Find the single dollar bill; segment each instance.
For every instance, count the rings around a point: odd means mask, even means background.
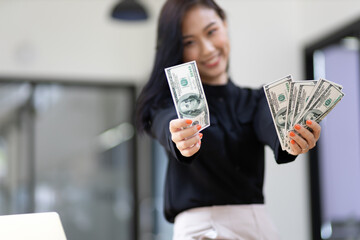
[[[191,61],[186,63],[167,68],[165,70],[166,75],[176,110],[179,119],[190,119],[193,121],[193,125],[198,124],[202,127],[201,130],[205,129],[206,127],[210,126],[210,119],[208,106],[197,66],[195,61]]]
[[[319,123],[335,106],[339,101],[343,98],[344,94],[336,85],[330,84],[322,95],[320,96],[315,100],[313,102],[308,111],[299,119],[297,123],[298,123],[305,126],[307,120],[311,120],[315,121]]]
[[[316,81],[292,81],[290,85],[289,98],[288,96],[289,101],[288,102],[286,118],[285,131],[287,133],[293,128],[292,124],[293,118],[294,120],[295,106],[296,106],[297,111],[301,105],[299,103],[300,101],[307,97],[302,95],[304,92],[303,88],[308,86],[313,87],[316,83]],[[285,135],[286,142],[285,146],[289,151],[291,146],[287,143],[291,140],[290,139],[288,134]],[[298,97],[299,93],[301,97],[299,99]],[[312,90],[308,91],[309,92]]]
[[[290,84],[292,80],[291,74],[285,77],[269,84],[263,86],[263,87],[267,100],[276,130],[282,149],[285,150],[287,145],[287,141],[285,128],[286,122],[287,112],[287,108],[289,99],[288,99],[290,88]]]
[[[328,81],[324,79],[320,79],[313,88],[311,92],[307,98],[305,103],[305,107],[303,107],[302,111],[298,114],[296,120],[294,120],[294,126],[304,115],[304,114],[308,112],[313,104],[313,102],[325,92],[332,84]]]
[[[294,123],[305,108],[305,106],[317,82],[318,81],[313,80],[311,81],[304,81],[298,84],[295,95],[296,95],[296,98],[294,102],[293,108],[289,117],[288,127],[287,130],[291,129],[294,127]]]
[[[291,126],[291,123],[293,116],[295,106],[298,92],[299,87],[301,83],[300,81],[295,81],[290,83],[289,98],[287,109],[287,113],[285,127],[286,133]]]
[[[317,118],[319,119],[315,120],[319,123],[327,116],[336,105],[342,98],[342,97],[346,95],[342,92],[343,86],[334,82],[327,80],[329,82],[334,86],[338,88],[340,90],[341,94],[340,99],[335,100],[335,101],[332,105],[332,106],[327,109],[327,111]]]

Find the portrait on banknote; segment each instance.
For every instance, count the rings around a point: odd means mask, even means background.
[[[317,109],[314,109],[310,110],[306,113],[305,114],[303,118],[303,124],[305,124],[307,120],[317,120],[319,116],[320,116],[324,113],[323,112]]]
[[[286,112],[287,114],[286,110],[288,109],[285,108],[283,108],[276,114],[275,119],[277,126],[282,127],[282,128],[285,127],[286,119]]]
[[[178,104],[179,112],[186,117],[195,117],[202,113],[204,110],[205,106],[205,102],[201,97],[199,94],[192,93],[188,93],[188,94],[183,95],[179,100]]]

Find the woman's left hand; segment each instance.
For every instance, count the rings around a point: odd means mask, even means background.
[[[306,123],[307,126],[313,130],[311,131],[304,127],[298,124],[294,125],[294,130],[289,133],[290,141],[289,146],[290,144],[290,149],[289,153],[293,155],[297,155],[308,152],[311,149],[315,147],[318,140],[320,136],[321,128],[321,126],[317,123],[315,121],[307,120]]]

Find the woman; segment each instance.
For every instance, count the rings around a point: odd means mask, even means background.
[[[156,57],[151,77],[139,97],[137,111],[137,130],[147,132],[164,146],[169,159],[165,188],[165,217],[170,222],[174,222],[174,239],[279,239],[278,235],[265,210],[263,193],[264,165],[264,145],[268,145],[273,149],[276,161],[280,163],[292,162],[299,154],[305,153],[315,146],[320,134],[320,125],[310,119],[307,123],[312,132],[299,125],[289,134],[291,148],[290,152],[282,151],[279,142],[264,94],[262,89],[248,89],[235,86],[228,76],[228,67],[230,48],[225,15],[222,9],[212,0],[168,0],[163,7],[158,24]],[[164,68],[186,62],[196,60],[209,107],[211,126],[199,133],[201,126],[195,125],[188,119],[178,119],[170,94],[164,72]]]

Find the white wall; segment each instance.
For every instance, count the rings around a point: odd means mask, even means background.
[[[316,40],[325,34],[326,35],[339,28],[360,18],[360,1],[352,0],[304,0],[300,1],[301,13],[302,11],[300,22],[300,30],[298,38],[303,43],[309,43]]]
[[[323,0],[303,1],[234,1],[220,0],[219,3],[228,11],[231,38],[232,42],[231,71],[233,80],[240,85],[256,87],[291,73],[297,81],[303,78],[303,49],[305,45],[360,17],[360,1],[327,1]],[[280,231],[282,239],[295,239],[302,240],[311,238],[310,205],[308,166],[308,155],[302,156],[293,163],[278,166],[274,161],[272,152],[267,147],[266,156],[265,196],[269,211]]]
[[[234,81],[243,86],[258,87],[264,84],[290,74],[299,79],[301,73],[299,68],[298,49],[299,45],[297,35],[298,31],[299,7],[298,1],[232,1],[222,0],[218,1],[224,8],[228,14],[232,46],[231,65],[231,74]]]
[[[295,79],[302,80],[301,52],[299,36],[300,20],[301,16],[300,5],[298,1],[229,1],[223,0],[219,1],[228,13],[231,39],[232,43],[231,72],[234,81],[243,86],[257,87],[292,73]],[[303,240],[310,239],[309,210],[308,200],[307,163],[306,157],[299,157],[294,163],[281,165],[276,164],[271,150],[266,148],[266,169],[264,194],[268,209],[283,239]]]
[[[110,10],[116,1],[106,0],[78,1],[64,0],[53,1],[39,0],[0,0],[0,74],[4,75],[54,77],[68,79],[78,78],[82,79],[116,81],[125,81],[143,80],[149,71],[154,49],[155,17],[151,21],[140,23],[125,23],[111,20],[109,16]]]
[[[115,22],[108,18],[109,10],[115,0],[52,0],[0,0],[0,77],[5,75],[35,77],[50,77],[70,79],[84,79],[110,81],[135,81],[140,84],[145,81],[151,69],[155,45],[156,17],[164,0],[152,0],[142,1],[150,8],[152,18],[147,22],[134,24]],[[302,51],[305,44],[360,16],[360,1],[340,0],[255,0],[217,0],[228,14],[232,49],[230,73],[233,79],[238,85],[256,87],[289,74],[300,80],[303,76]],[[308,183],[309,178],[307,174],[308,162],[307,156],[299,157],[294,163],[282,165],[275,164],[271,152],[267,148],[265,195],[269,210],[284,239],[301,240],[310,239],[310,225]]]

